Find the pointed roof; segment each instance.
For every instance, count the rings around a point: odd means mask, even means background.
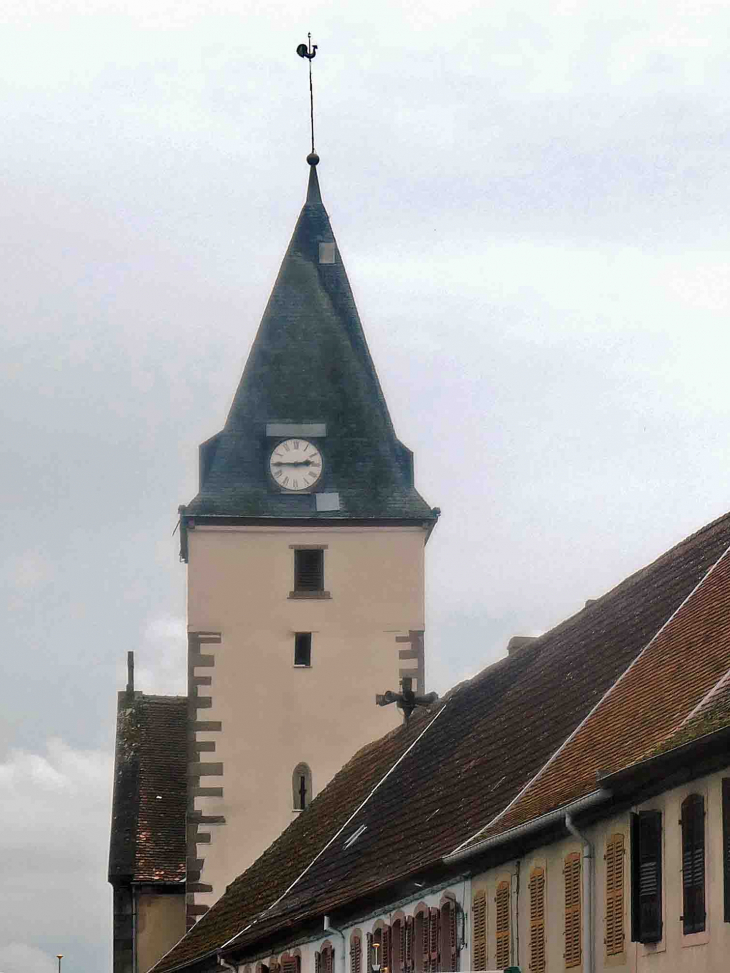
[[[221,517],[433,519],[432,511],[413,486],[412,454],[396,437],[363,331],[345,270],[321,196],[316,167],[318,156],[311,155],[307,196],[256,336],[224,429],[201,447],[201,492],[186,509],[187,515]],[[327,434],[319,441],[326,464],[319,490],[340,494],[340,510],[318,513],[311,494],[282,494],[273,489],[268,477],[267,460],[275,441],[267,436],[267,423],[324,424]]]

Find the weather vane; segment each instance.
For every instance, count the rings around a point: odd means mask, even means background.
[[[311,33],[308,33],[308,43],[298,45],[296,50],[300,57],[308,59],[309,65],[310,112],[311,134],[311,154],[313,158],[316,154],[315,152],[314,133],[314,120],[313,97],[312,72],[312,60],[316,55],[317,45],[311,45]]]

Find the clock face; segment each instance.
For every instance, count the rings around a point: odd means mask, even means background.
[[[304,439],[287,439],[277,445],[270,456],[269,465],[271,475],[275,482],[284,490],[298,492],[309,490],[319,481],[323,471],[322,455],[314,444]]]

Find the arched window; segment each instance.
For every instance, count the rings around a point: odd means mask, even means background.
[[[435,909],[437,925],[436,933],[439,943],[439,969],[448,973],[455,973],[459,968],[459,938],[457,924],[457,905],[455,899],[449,894],[441,900],[440,913]]]
[[[298,951],[296,953],[290,954],[286,953],[281,956],[281,973],[300,973],[301,969],[301,957]]]
[[[324,942],[319,952],[315,952],[315,973],[334,973],[334,950],[332,944],[328,941]]]
[[[391,959],[392,963],[391,968],[392,973],[404,973],[405,933],[405,917],[401,914],[394,919],[391,928]]]
[[[350,937],[350,973],[362,973],[362,938],[359,930],[355,930]]]
[[[683,801],[681,809],[683,894],[683,933],[688,934],[704,931],[705,927],[705,853],[704,798],[697,794],[691,794]]]
[[[298,811],[303,810],[310,804],[312,797],[312,777],[310,767],[305,763],[299,763],[294,769],[292,777],[293,809]]]
[[[377,920],[372,932],[368,934],[368,956],[366,966],[366,973],[373,969],[386,970],[391,973],[392,968],[390,927],[381,920]]]

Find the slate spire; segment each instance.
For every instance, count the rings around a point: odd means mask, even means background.
[[[307,195],[257,333],[223,431],[200,447],[200,492],[184,512],[189,516],[234,518],[395,519],[431,520],[435,515],[413,487],[412,453],[397,439],[367,344],[346,273],[322,200],[317,173],[318,156],[314,152],[307,157],[310,168]],[[312,494],[281,493],[268,475],[268,456],[277,441],[266,434],[270,423],[324,424],[327,434],[316,442],[324,457],[324,473],[316,490],[340,495],[339,509],[322,513]]]

